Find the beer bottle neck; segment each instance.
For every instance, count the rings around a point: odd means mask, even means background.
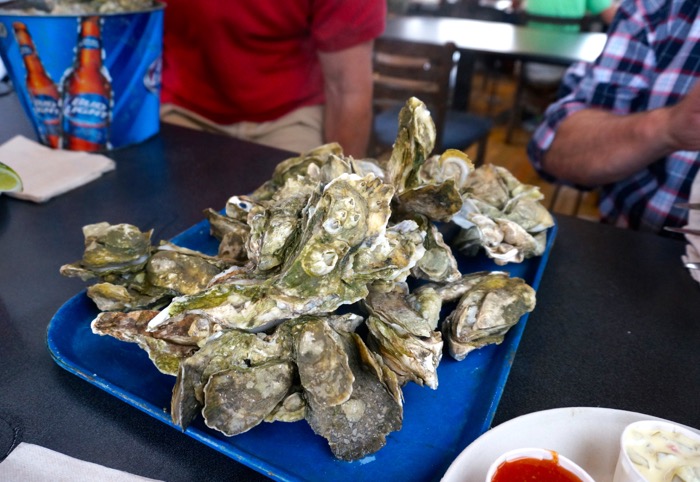
[[[23,59],[28,72],[38,72],[43,71],[43,66],[39,58],[35,55],[24,55]]]
[[[86,36],[81,38],[78,48],[79,48],[78,61],[79,65],[86,66],[100,67],[102,64],[102,55],[101,42],[98,37]]]

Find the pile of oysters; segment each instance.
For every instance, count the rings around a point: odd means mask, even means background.
[[[389,161],[345,157],[337,144],[328,144],[278,164],[271,179],[249,195],[231,196],[224,211],[206,210],[212,235],[220,242],[214,257],[166,242],[153,247],[150,234],[130,225],[99,223],[84,227],[85,251],[81,261],[61,267],[61,274],[97,281],[86,290],[101,312],[91,324],[93,332],[140,345],[161,372],[176,376],[171,405],[172,420],[184,429],[201,413],[207,426],[231,436],[245,432],[263,422],[306,420],[315,433],[326,439],[335,458],[351,461],[362,458],[384,447],[387,435],[402,428],[403,386],[410,382],[436,389],[443,346],[458,361],[484,345],[501,342],[508,329],[535,306],[535,291],[522,280],[502,271],[462,273],[438,226],[458,226],[459,233],[451,244],[469,255],[482,250],[499,265],[542,254],[552,217],[539,202],[543,197],[537,188],[522,184],[505,169],[488,164],[475,169],[464,152],[451,150],[432,156],[436,134],[433,121],[423,102],[411,97],[400,113],[398,135]]]

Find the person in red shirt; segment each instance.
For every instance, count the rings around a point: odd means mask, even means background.
[[[372,116],[372,41],[384,31],[386,13],[386,0],[232,0],[227,2],[166,0],[164,35],[162,90],[162,120],[197,125],[279,148],[302,152],[327,142],[339,142],[347,156],[364,157],[369,140]]]

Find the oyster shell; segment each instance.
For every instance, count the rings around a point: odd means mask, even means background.
[[[511,278],[505,273],[492,273],[482,277],[464,293],[454,311],[446,317],[442,325],[442,330],[450,355],[457,360],[462,360],[473,350],[489,344],[500,344],[508,330],[519,321],[522,315],[533,310],[535,306],[535,291],[520,278]]]
[[[420,168],[434,149],[436,138],[435,125],[425,104],[415,97],[410,97],[399,113],[399,125],[397,137],[387,167],[387,179],[396,188],[396,192],[399,196],[406,191],[422,185],[419,173]]]
[[[64,265],[60,268],[60,273],[65,276],[72,277],[78,276],[84,281],[97,277],[102,277],[112,274],[131,273],[140,271],[144,266],[150,254],[151,246],[150,242],[152,231],[142,232],[135,226],[127,224],[111,225],[105,222],[83,226],[84,243],[85,247],[82,259],[75,263]]]
[[[382,448],[386,443],[386,436],[393,431],[400,430],[403,418],[403,407],[387,389],[383,381],[378,378],[376,372],[365,368],[357,348],[358,338],[351,334],[339,335],[348,358],[348,364],[354,376],[351,395],[346,401],[335,405],[319,403],[310,397],[306,419],[315,433],[327,439],[332,452],[336,458],[349,461],[360,459]]]
[[[279,403],[283,401],[293,383],[294,369],[290,361],[270,361],[260,365],[249,367],[234,366],[226,370],[215,373],[210,377],[204,388],[204,395],[206,402],[202,411],[206,425],[229,436],[246,432],[262,422]]]
[[[352,393],[355,378],[349,365],[348,356],[338,334],[321,318],[306,321],[296,335],[295,358],[301,382],[310,404],[314,406],[336,406],[348,400]]]
[[[394,211],[399,214],[422,214],[435,221],[449,221],[455,213],[459,212],[462,204],[460,189],[473,169],[473,164],[466,154],[455,150],[448,150],[441,156],[429,157],[435,143],[435,126],[425,105],[419,99],[411,98],[399,113],[399,132],[387,168],[387,177],[396,189],[396,197],[394,201]]]
[[[292,387],[290,392],[263,420],[270,423],[277,421],[284,422],[294,422],[306,419],[308,405],[304,397],[300,387]]]
[[[128,285],[115,284],[106,282],[97,283],[87,288],[87,295],[96,305],[100,311],[130,311],[148,308],[153,309],[160,307],[168,303],[171,298],[175,295],[172,291],[143,284],[133,284],[126,281],[121,281]]]
[[[287,361],[291,359],[291,339],[284,337],[271,337],[234,330],[228,330],[209,338],[199,350],[180,364],[171,402],[171,417],[176,425],[186,428],[205,404],[204,388],[211,376],[216,373],[223,372],[235,367],[245,368],[254,367],[275,360]],[[283,398],[279,398],[269,409],[270,412]],[[261,420],[268,414],[261,415]]]
[[[417,254],[422,248],[422,235],[418,238],[400,227],[389,233],[386,228],[390,212],[389,203],[394,189],[370,175],[362,178],[354,174],[343,174],[326,185],[317,202],[312,204],[300,226],[304,229],[294,251],[290,251],[279,274],[265,280],[246,279],[244,285],[241,279],[215,285],[200,293],[190,296],[178,297],[151,322],[151,326],[156,326],[171,316],[189,310],[205,313],[217,320],[222,326],[250,331],[266,330],[286,320],[307,314],[331,313],[341,305],[355,303],[366,296],[368,283],[380,277],[389,279],[406,276],[419,257],[406,255],[404,249]],[[357,260],[381,264],[381,270],[373,270],[373,265],[365,266]],[[380,242],[384,249],[376,249]]]
[[[258,270],[265,271],[272,269],[281,265],[287,257],[287,253],[295,249],[300,232],[300,224],[302,220],[302,211],[314,194],[320,190],[320,183],[299,177],[288,179],[282,188],[273,195],[269,202],[261,203],[250,210],[248,217],[248,223],[250,230],[246,245],[248,258],[255,263]]]
[[[424,279],[435,282],[448,282],[455,281],[461,277],[457,262],[451,249],[445,242],[442,235],[435,224],[432,223],[428,218],[415,216],[419,224],[426,232],[424,244],[425,250],[424,254],[411,271],[411,273],[415,278]]]
[[[483,247],[487,255],[495,260],[496,264],[503,265],[510,262],[520,262],[529,257],[542,255],[546,245],[545,230],[555,224],[552,216],[540,202],[544,197],[537,187],[520,183],[507,169],[489,164],[475,170],[465,184],[462,195],[463,201],[462,208],[453,216],[452,221],[463,228],[454,241],[455,246],[467,254],[473,255],[479,248]]]
[[[299,156],[286,159],[277,165],[272,175],[271,179],[255,190],[251,197],[258,201],[271,199],[274,195],[290,178],[305,177],[309,171],[319,173],[321,167],[328,162],[330,156],[342,156],[343,152],[341,146],[336,143],[329,143],[311,150]]]
[[[430,336],[420,337],[402,332],[394,325],[387,324],[377,317],[370,316],[366,322],[370,333],[369,346],[375,350],[382,358],[383,362],[396,374],[401,386],[411,380],[421,386],[425,385],[436,390],[438,385],[437,368],[441,360],[443,344],[442,337],[439,331],[431,332]]]
[[[474,170],[474,164],[465,152],[454,149],[448,149],[440,155],[431,155],[420,168],[420,178],[435,184],[441,184],[449,180],[452,180],[457,190],[461,193],[465,188],[468,180]]]
[[[151,285],[181,294],[195,294],[205,289],[213,278],[223,270],[203,256],[188,254],[170,249],[160,249],[150,257],[146,266],[146,272]]]
[[[244,264],[248,259],[247,251],[245,247],[250,231],[250,227],[246,222],[247,216],[241,221],[215,211],[212,209],[207,209],[204,213],[210,224],[210,234],[220,241],[217,256],[219,258],[234,264]]]
[[[210,320],[195,316],[185,316],[175,319],[155,332],[147,332],[147,324],[156,315],[158,311],[146,310],[126,313],[114,312],[102,312],[91,322],[91,329],[95,334],[112,336],[123,341],[136,343],[145,351],[158,370],[165,374],[176,375],[179,369],[180,362],[192,356],[199,348],[198,344],[219,329]]]
[[[462,208],[462,198],[452,179],[449,179],[440,184],[428,184],[416,187],[410,190],[406,190],[399,195],[396,203],[395,212],[399,214],[406,214],[415,213],[424,215],[433,220],[444,222],[448,221]]]

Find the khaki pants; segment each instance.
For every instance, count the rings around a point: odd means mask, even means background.
[[[251,122],[241,122],[228,125],[217,124],[199,115],[188,110],[172,104],[163,104],[160,111],[161,121],[191,128],[227,135],[289,151],[302,153],[323,144],[322,130],[323,122],[323,106],[319,105],[303,107],[289,113],[277,120],[259,123]]]

